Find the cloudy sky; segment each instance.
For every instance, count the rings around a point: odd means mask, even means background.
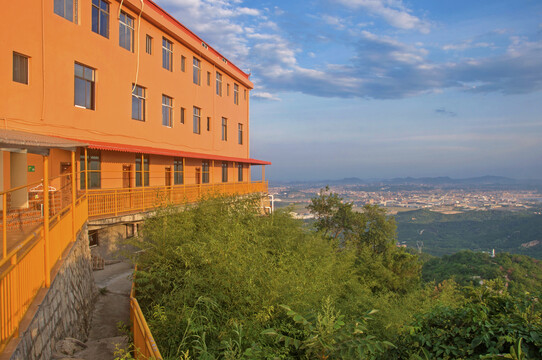
[[[542,0],[309,0],[305,1],[207,0],[154,0],[161,6],[241,68],[250,73],[255,86],[251,99],[251,156],[274,162],[265,172],[271,180],[335,179],[346,177],[375,178],[437,176],[465,177],[487,175],[499,175],[520,178],[542,178]]]

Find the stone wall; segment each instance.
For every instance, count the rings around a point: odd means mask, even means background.
[[[30,324],[25,332],[21,334],[19,343],[10,360],[48,360],[52,358],[55,343],[59,340],[69,336],[83,341],[87,339],[90,327],[93,303],[97,292],[93,277],[90,252],[88,241],[87,225],[84,225],[69,253],[66,257]]]

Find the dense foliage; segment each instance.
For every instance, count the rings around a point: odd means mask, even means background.
[[[183,211],[169,207],[145,222],[143,238],[135,242],[142,250],[137,258],[138,270],[135,278],[138,298],[163,356],[169,359],[415,359],[423,356],[430,358],[454,358],[475,359],[477,355],[506,353],[522,339],[520,346],[530,357],[542,355],[536,352],[540,342],[541,323],[539,304],[534,294],[523,298],[510,295],[503,287],[491,282],[479,288],[465,288],[453,281],[423,284],[421,280],[421,263],[416,256],[396,247],[395,222],[379,207],[367,206],[362,213],[352,212],[352,205],[324,189],[311,203],[311,211],[316,215],[315,230],[309,230],[285,211],[278,211],[270,216],[261,215],[258,198],[211,198]]]
[[[489,254],[469,251],[462,251],[452,255],[433,258],[424,263],[422,271],[422,276],[425,281],[435,281],[439,283],[447,279],[453,279],[461,285],[475,285],[488,280],[501,279],[511,293],[538,292],[542,292],[542,261],[523,255],[514,255],[507,253],[497,253],[495,257],[491,257]]]
[[[404,242],[410,247],[416,248],[417,242],[422,241],[424,245],[423,251],[438,256],[449,255],[464,249],[479,251],[490,251],[494,249],[498,252],[505,252],[528,255],[542,260],[542,214],[524,211],[513,212],[509,211],[472,211],[455,214],[443,214],[425,209],[413,211],[404,212],[396,214],[396,219],[398,226],[398,238],[400,242]]]

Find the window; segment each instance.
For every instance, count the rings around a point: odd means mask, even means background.
[[[181,107],[180,111],[181,115],[181,119],[180,120],[181,124],[184,124],[185,122],[185,108]]]
[[[134,27],[134,19],[125,12],[121,11],[119,22],[119,45],[124,48],[128,50],[133,52]]]
[[[209,162],[207,161],[202,161],[202,184],[209,183],[209,177],[210,179],[209,172]]]
[[[105,1],[101,0],[92,0],[92,31],[105,37],[109,39],[109,3]]]
[[[173,61],[173,43],[165,38],[163,38],[162,47],[163,59],[163,63],[162,65],[164,69],[171,71],[173,71],[172,67]]]
[[[184,179],[183,175],[184,170],[183,167],[183,159],[181,158],[175,158],[174,161],[174,185],[179,185],[184,183]]]
[[[211,122],[211,118],[209,117],[207,117],[207,131],[210,131]]]
[[[200,134],[201,132],[201,126],[200,128],[201,122],[201,109],[196,107],[193,107],[193,133]]]
[[[98,246],[99,246],[99,230],[89,230],[88,233],[89,243],[89,247]]]
[[[229,96],[230,92],[230,85],[228,82],[227,87],[227,96]]]
[[[133,85],[132,96],[132,119],[143,121],[145,121],[145,89],[138,85]]]
[[[247,96],[247,91],[248,90],[244,89],[244,100],[246,100]]]
[[[239,86],[238,84],[234,84],[234,104],[238,105],[239,103]]]
[[[222,182],[228,182],[228,166],[227,162],[222,162]]]
[[[144,186],[148,186],[149,184],[149,156],[147,155],[136,155],[135,163],[136,165],[136,180],[136,187],[141,187],[143,182],[142,179],[144,180]],[[143,167],[142,164],[142,160],[143,162]]]
[[[238,169],[238,181],[241,182],[243,181],[243,164],[239,164],[237,165]]]
[[[185,72],[186,57],[185,56],[181,56],[181,71],[184,72]]]
[[[221,125],[222,131],[222,141],[227,141],[227,119],[223,117],[222,118],[222,127]]]
[[[173,111],[173,100],[170,96],[162,95],[162,123],[163,125],[168,127],[172,127]]]
[[[238,144],[243,144],[243,126],[240,122],[238,125]]]
[[[211,73],[209,72],[207,72],[207,85],[210,86],[210,81]]]
[[[28,84],[28,57],[17,53],[13,52],[13,81],[24,84]]]
[[[89,170],[87,172],[88,189],[101,188],[101,171],[100,150],[87,149],[87,160],[85,165],[85,156],[84,151],[81,151],[80,158],[80,166],[81,172],[80,176],[81,184],[80,182],[81,189],[85,189],[86,186],[85,181],[85,170]]]
[[[76,106],[94,110],[95,77],[95,71],[92,69],[81,64],[75,63],[74,70],[74,105]]]
[[[54,0],[54,13],[61,16],[70,21],[77,23],[77,10],[78,5],[77,0]]]
[[[201,61],[194,57],[193,60],[193,83],[197,85],[200,85],[201,83]]]
[[[136,224],[132,223],[128,223],[130,224],[125,224],[126,232],[126,238],[133,237],[136,233]]]
[[[146,53],[148,54],[152,54],[152,42],[153,38],[151,36],[147,34],[146,37]]]
[[[222,74],[221,74],[217,72],[216,75],[216,93],[218,96],[222,96]]]

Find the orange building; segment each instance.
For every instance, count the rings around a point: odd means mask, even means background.
[[[249,153],[249,95],[253,85],[246,74],[150,0],[35,0],[30,2],[10,1],[3,4],[0,26],[0,127],[9,139],[11,130],[32,134],[37,134],[81,142],[76,154],[79,189],[136,189],[141,187],[243,183],[250,184],[251,165],[261,165],[263,181],[265,161],[251,159]],[[3,151],[0,161],[0,188],[6,189],[40,180],[44,176],[41,156],[23,152]],[[52,148],[49,163],[51,177],[71,172],[71,153]],[[88,169],[88,181],[80,174]]]

